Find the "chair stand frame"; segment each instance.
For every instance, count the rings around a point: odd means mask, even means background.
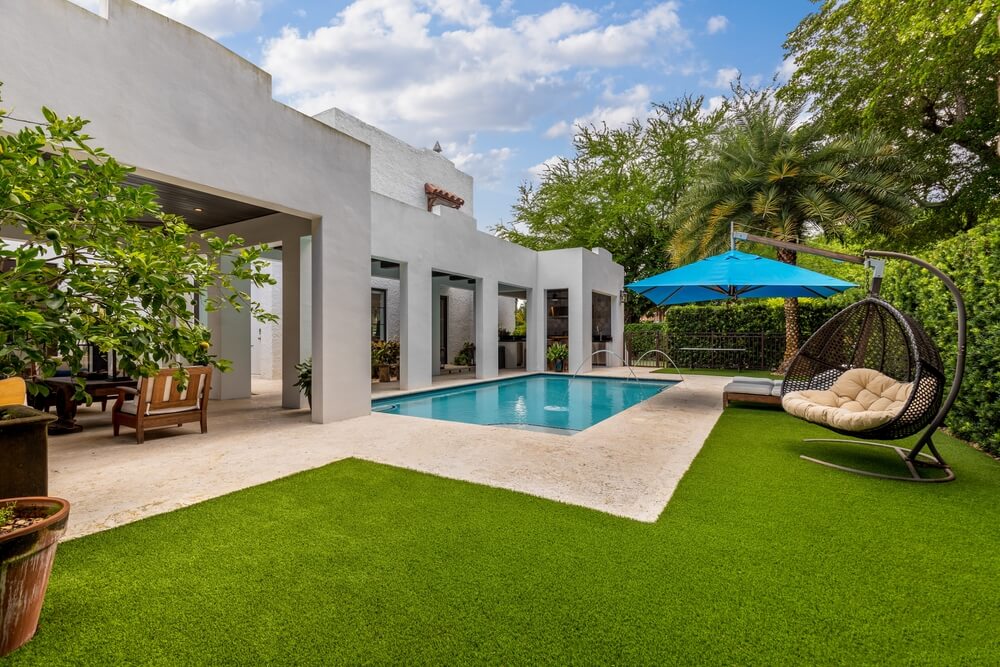
[[[839,470],[856,474],[883,479],[927,483],[941,483],[955,480],[955,475],[950,466],[945,463],[939,456],[934,456],[905,448],[887,444],[867,441],[829,438],[809,438],[803,442],[823,442],[873,446],[894,450],[906,465],[910,474],[906,476],[877,473],[861,469],[844,466],[804,455],[799,455],[803,460]],[[919,473],[918,466],[938,468],[946,471],[946,476],[933,478],[922,477]],[[932,444],[930,449],[936,453]]]

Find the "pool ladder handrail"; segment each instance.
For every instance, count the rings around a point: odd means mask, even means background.
[[[678,376],[680,376],[682,381],[685,379],[679,368],[670,356],[665,352],[661,350],[657,349],[652,349],[646,351],[635,360],[635,364],[639,362],[649,354],[656,352],[664,356],[670,363],[676,371]]]

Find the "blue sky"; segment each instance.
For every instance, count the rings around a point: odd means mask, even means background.
[[[580,123],[620,124],[647,113],[652,102],[669,100],[686,93],[705,95],[706,101],[725,93],[737,71],[747,80],[765,82],[788,73],[781,46],[785,36],[814,6],[807,0],[698,0],[653,2],[621,1],[565,3],[516,0],[363,0],[330,2],[318,0],[140,0],[143,4],[204,32],[273,74],[274,97],[311,115],[335,105],[415,145],[429,147],[439,140],[447,157],[476,178],[475,211],[481,229],[509,219],[518,184],[536,177],[547,159],[571,153],[573,126]],[[93,9],[99,0],[73,0]]]

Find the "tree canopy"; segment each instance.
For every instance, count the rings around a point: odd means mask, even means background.
[[[573,141],[574,155],[569,158],[559,158],[544,171],[537,185],[526,183],[521,185],[518,199],[513,208],[514,222],[493,228],[499,236],[537,250],[577,247],[604,247],[625,267],[626,282],[652,275],[667,269],[667,258],[663,253],[671,233],[666,221],[687,186],[694,165],[710,154],[713,136],[724,116],[723,108],[706,114],[701,97],[685,97],[668,104],[657,105],[647,120],[635,120],[620,129],[603,126],[579,127]]]
[[[677,231],[671,242],[671,255],[675,264],[682,264],[726,250],[730,243],[730,224],[777,239],[794,242],[822,234],[829,238],[879,238],[905,230],[910,219],[909,183],[902,171],[898,152],[875,133],[828,138],[820,123],[802,121],[803,103],[785,103],[775,99],[772,91],[747,91],[736,88],[731,122],[721,131],[717,153],[702,165],[672,214],[672,225]],[[786,357],[794,354],[799,346],[797,303],[791,298],[786,301]],[[779,250],[779,260],[795,264],[795,253]]]
[[[993,0],[825,0],[817,11],[804,19],[788,37],[784,48],[798,67],[781,93],[787,99],[808,96],[829,132],[836,134],[876,130],[900,147],[902,155],[923,174],[913,194],[926,205],[926,219],[915,242],[947,236],[959,229],[971,227],[995,210],[1000,189],[1000,157],[997,153],[998,83],[998,4]]]
[[[221,238],[209,232],[197,233],[178,216],[163,214],[152,187],[130,187],[123,182],[130,169],[93,145],[83,130],[87,121],[77,117],[60,118],[48,108],[42,110],[46,122],[0,136],[0,235],[19,240],[0,240],[0,377],[35,373],[50,377],[63,363],[74,373],[81,371],[85,351],[81,346],[85,341],[118,353],[120,370],[133,376],[154,374],[161,366],[181,367],[181,360],[226,369],[230,363],[209,353],[211,331],[200,323],[196,309],[213,310],[224,306],[250,309],[257,318],[274,320],[239,286],[247,281],[260,285],[272,282],[259,259],[261,248],[243,248],[239,237]],[[34,384],[30,389],[44,392],[44,385]],[[6,113],[0,110],[0,131]],[[136,224],[137,220],[155,220],[148,224]]]

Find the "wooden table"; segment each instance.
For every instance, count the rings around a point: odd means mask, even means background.
[[[57,411],[58,419],[49,425],[48,429],[49,435],[59,435],[79,432],[83,430],[82,426],[76,423],[77,408],[80,402],[74,399],[77,387],[76,378],[68,377],[53,377],[45,380],[46,385],[50,388],[51,393],[47,405],[55,405]],[[137,381],[126,377],[122,378],[84,379],[84,390],[96,401],[100,401],[104,409],[109,398],[116,396],[118,387],[137,388]]]

